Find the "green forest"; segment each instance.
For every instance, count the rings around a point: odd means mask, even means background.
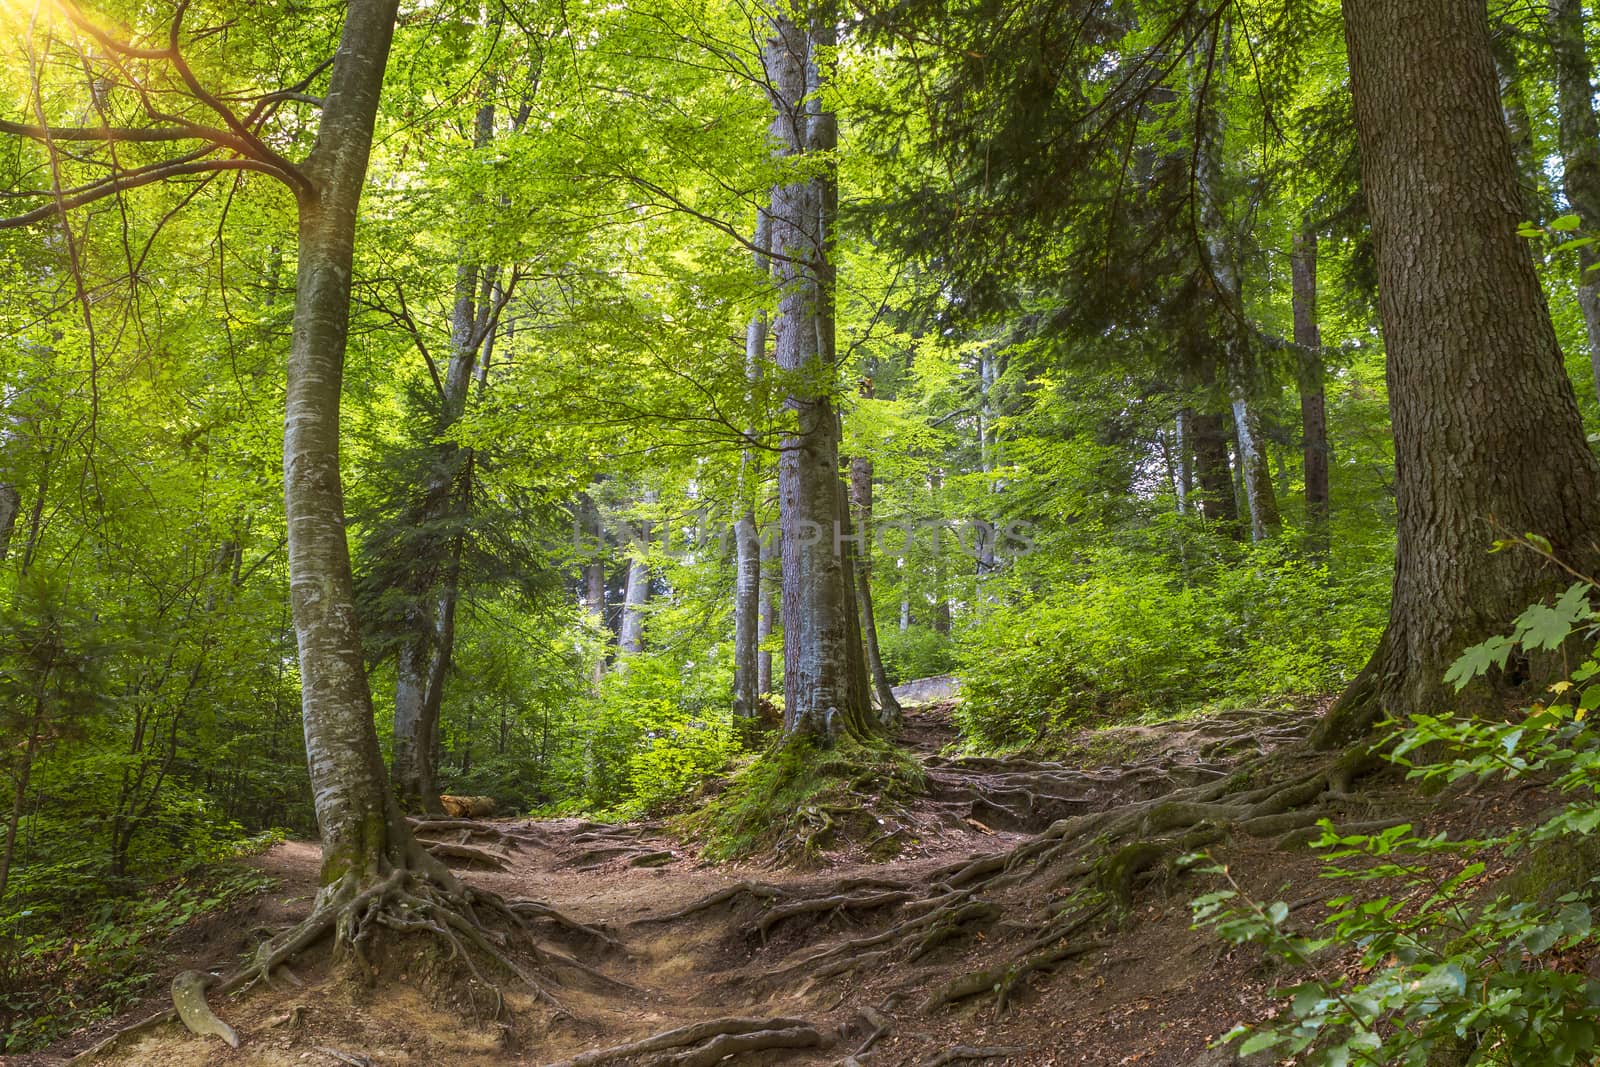
[[[831,1067],[1600,1064],[1600,667],[1600,8],[1561,0],[0,0],[0,1063]]]

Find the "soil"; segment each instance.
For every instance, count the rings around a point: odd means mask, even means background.
[[[553,929],[548,944],[606,977],[554,987],[558,1010],[507,984],[505,1012],[498,1021],[438,984],[424,968],[389,968],[375,984],[329,980],[327,961],[312,954],[276,983],[211,1003],[243,1039],[237,1050],[169,1024],[128,1040],[95,1062],[180,1067],[239,1064],[277,1067],[543,1065],[696,1022],[733,1017],[804,1020],[828,1047],[751,1052],[728,1061],[735,1064],[926,1065],[934,1062],[1115,1067],[1219,1067],[1236,1061],[1210,1044],[1234,1025],[1272,1014],[1271,989],[1290,980],[1249,950],[1233,950],[1208,932],[1191,930],[1188,900],[1214,885],[1203,875],[1147,871],[1126,906],[1091,930],[1077,954],[1027,975],[1004,997],[977,995],[934,1008],[928,1001],[954,979],[1008,962],[1072,891],[1061,879],[1026,874],[982,890],[983,916],[909,950],[901,941],[846,946],[889,931],[918,913],[915,893],[945,882],[964,860],[1013,850],[1069,816],[1117,809],[1226,772],[1234,760],[1276,750],[1290,762],[1313,713],[1236,713],[1173,726],[1101,731],[1075,748],[1073,767],[1041,759],[970,759],[944,754],[955,738],[947,704],[910,710],[902,739],[928,767],[930,790],[911,810],[896,859],[870,864],[846,848],[829,869],[794,871],[777,862],[711,865],[659,824],[602,825],[575,820],[493,820],[428,836],[490,852],[503,869],[457,868],[468,882],[510,898],[537,899],[592,930]],[[319,853],[315,843],[289,841],[248,862],[276,878],[276,887],[233,909],[198,921],[173,938],[165,970],[147,1002],[118,1021],[80,1034],[47,1052],[5,1061],[23,1067],[62,1064],[115,1029],[165,1008],[169,979],[185,969],[227,970],[264,937],[306,916],[317,884]],[[1338,817],[1363,821],[1404,816],[1428,828],[1478,832],[1526,820],[1549,802],[1534,791],[1474,794],[1439,805],[1380,775]],[[1296,915],[1317,913],[1318,859],[1306,848],[1234,832],[1210,850],[1253,895],[1296,902]],[[842,894],[850,900],[773,920],[785,906]],[[988,1058],[949,1057],[961,1045]],[[828,977],[825,961],[849,963]]]

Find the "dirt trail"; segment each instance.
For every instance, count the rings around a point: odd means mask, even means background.
[[[756,1029],[764,1041],[797,1045],[738,1056],[729,1063],[857,1064],[866,1067],[959,1062],[1195,1066],[1233,1062],[1206,1045],[1235,1022],[1263,1013],[1271,980],[1255,962],[1188,928],[1187,900],[1195,886],[1170,887],[1160,862],[1145,862],[1088,886],[1078,841],[1125,811],[1160,814],[1162,797],[1216,794],[1240,760],[1282,748],[1283,759],[1315,716],[1307,713],[1240,713],[1155,729],[1132,727],[1095,734],[1095,763],[942,756],[954,736],[948,705],[912,710],[902,737],[927,767],[930,789],[911,810],[900,856],[888,864],[845,860],[821,872],[703,863],[656,824],[601,825],[574,820],[456,823],[427,829],[427,838],[454,846],[463,876],[478,886],[548,905],[544,963],[558,1007],[507,989],[513,1024],[472,1021],[472,1005],[423,994],[420,976],[403,974],[369,990],[321,984],[317,963],[303,964],[305,987],[260,991],[215,1005],[245,1039],[237,1051],[166,1026],[99,1061],[130,1064],[548,1064],[706,1020],[742,1019],[716,1047],[702,1041],[611,1063],[713,1064]],[[303,914],[316,883],[315,846],[282,845],[257,861],[283,881],[247,912],[211,921],[173,964],[224,966],[266,929]],[[1259,837],[1238,835],[1225,844],[1237,876],[1269,893],[1313,875],[1315,858]],[[86,1034],[76,1047],[17,1063],[56,1063],[94,1038]],[[1377,794],[1350,817],[1371,816],[1383,803]],[[491,856],[499,869],[472,862]]]

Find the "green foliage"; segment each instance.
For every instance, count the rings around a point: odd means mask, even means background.
[[[152,886],[139,898],[105,899],[80,911],[77,918],[39,933],[38,916],[29,909],[0,916],[0,1048],[7,1053],[23,1053],[41,1048],[86,1024],[109,1019],[147,994],[158,955],[170,937],[192,922],[270,887],[273,880],[249,868],[221,864],[195,867],[181,877]],[[282,838],[268,835],[240,845],[240,849],[256,850]]]
[[[912,626],[903,631],[896,626],[886,626],[879,630],[880,647],[886,670],[892,683],[897,685],[911,680],[946,674],[954,671],[958,662],[955,643],[951,636],[925,626]]]
[[[1234,884],[1194,900],[1195,918],[1234,943],[1253,943],[1311,977],[1280,993],[1288,1002],[1269,1024],[1236,1027],[1225,1040],[1243,1038],[1240,1053],[1272,1050],[1276,1056],[1335,1067],[1353,1063],[1427,1065],[1447,1051],[1466,1064],[1588,1064],[1595,1055],[1600,984],[1582,965],[1596,946],[1592,909],[1600,903],[1594,834],[1600,827],[1600,734],[1593,731],[1587,713],[1600,703],[1600,663],[1593,654],[1592,587],[1580,581],[1553,604],[1536,604],[1517,619],[1514,631],[1469,648],[1449,671],[1457,689],[1503,665],[1511,651],[1552,650],[1579,634],[1592,651],[1568,678],[1551,686],[1552,702],[1532,704],[1507,722],[1462,716],[1415,716],[1388,739],[1388,756],[1417,781],[1445,784],[1469,778],[1551,781],[1567,798],[1553,815],[1500,836],[1454,840],[1441,833],[1423,837],[1407,824],[1369,835],[1339,835],[1326,820],[1317,846],[1324,851],[1324,877],[1374,888],[1335,897],[1318,933],[1306,934],[1288,925],[1286,903],[1259,904]],[[1497,887],[1481,885],[1493,857],[1500,855],[1519,868]],[[1342,946],[1356,946],[1357,959],[1335,969],[1328,957]]]
[[[1041,741],[1056,729],[1098,717],[1172,713],[1191,706],[1269,699],[1286,693],[1317,694],[1336,691],[1358,672],[1383,626],[1385,605],[1380,588],[1365,574],[1336,580],[1324,564],[1297,558],[1280,546],[1269,544],[1189,571],[1187,577],[1165,573],[1158,562],[1111,548],[1100,549],[1082,566],[1081,577],[1032,599],[993,609],[961,637],[960,656],[964,703],[957,716],[969,741],[982,748],[1000,748]]]
[[[860,741],[845,734],[830,747],[821,747],[811,738],[780,739],[734,774],[719,794],[678,821],[679,828],[700,842],[708,859],[731,860],[766,855],[797,866],[813,861],[821,850],[849,843],[879,857],[899,850],[899,840],[884,832],[881,814],[925,789],[925,779],[920,765],[898,746],[883,740]]]

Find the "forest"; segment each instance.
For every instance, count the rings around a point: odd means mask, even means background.
[[[1600,740],[1587,715],[1600,705],[1600,9],[1565,0],[0,0],[0,1063],[43,1064],[1017,1065],[1580,1065],[1600,1063]]]

